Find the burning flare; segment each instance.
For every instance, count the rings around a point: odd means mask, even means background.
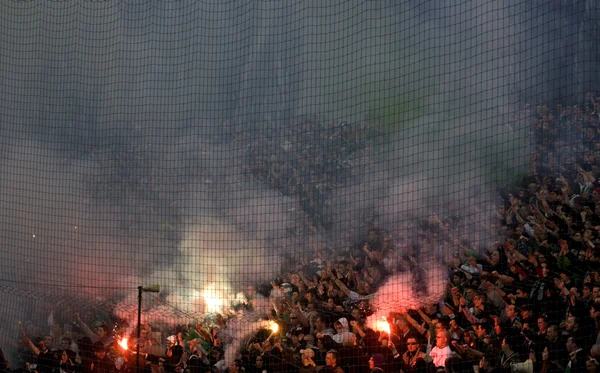
[[[206,304],[206,308],[207,312],[212,313],[216,313],[221,312],[223,305],[223,301],[216,292],[211,289],[206,289],[201,293],[204,299]]]
[[[121,339],[118,343],[124,350],[128,350],[128,338],[125,338]]]
[[[377,331],[381,331],[387,333],[389,336],[391,332],[391,331],[389,323],[387,322],[385,317],[381,317],[383,318],[381,320],[377,320],[375,324],[375,328]]]
[[[270,322],[269,328],[272,332],[273,333],[277,333],[279,329],[279,327],[277,323],[273,321]]]

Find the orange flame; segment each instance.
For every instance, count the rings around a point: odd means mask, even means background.
[[[277,323],[275,322],[271,322],[271,325],[269,327],[272,332],[275,333],[278,331],[279,327]]]
[[[126,338],[122,338],[124,339],[121,339],[118,343],[124,350],[128,350],[128,339]]]
[[[385,322],[385,317],[384,320],[377,320],[376,323],[375,328],[376,330],[384,332],[390,335],[391,331],[389,323],[386,320]]]

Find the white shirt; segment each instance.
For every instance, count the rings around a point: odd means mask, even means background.
[[[442,349],[441,349],[436,346],[434,346],[431,350],[430,355],[432,359],[435,366],[436,367],[445,367],[445,363],[447,359],[451,357],[452,352],[449,346],[447,346]]]

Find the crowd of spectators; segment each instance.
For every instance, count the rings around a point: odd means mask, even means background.
[[[398,309],[386,316],[388,328],[372,328],[366,321],[374,312],[370,303],[371,296],[390,274],[411,270],[414,279],[427,275],[426,269],[419,268],[416,254],[398,249],[401,239],[392,232],[372,228],[363,241],[341,254],[315,250],[315,255],[286,267],[280,278],[265,286],[249,286],[245,292],[247,302],[236,306],[237,313],[250,312],[259,294],[279,293],[270,317],[280,326],[278,333],[264,328],[243,343],[234,360],[226,364],[223,356],[229,345],[224,331],[235,314],[219,315],[214,323],[187,325],[173,329],[145,323],[138,341],[135,335],[124,335],[126,327],[115,327],[115,318],[103,317],[91,312],[63,323],[53,322],[45,330],[21,326],[20,361],[2,365],[2,370],[48,373],[110,373],[135,371],[138,361],[143,371],[155,373],[262,373],[295,372],[299,373],[500,372],[599,372],[600,343],[600,181],[597,177],[600,163],[600,103],[595,96],[588,96],[585,107],[536,108],[537,157],[530,172],[521,184],[508,187],[502,191],[497,211],[501,240],[478,248],[451,234],[453,221],[434,216],[420,226],[419,234],[423,240],[444,236],[457,255],[447,263],[448,276],[445,294],[440,301],[415,309]],[[118,343],[128,340],[124,347]]]

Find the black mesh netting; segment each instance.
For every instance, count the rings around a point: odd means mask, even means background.
[[[600,6],[595,0],[565,1],[241,0],[7,1],[0,3],[0,349],[0,370],[39,373],[381,373],[436,372],[597,372],[600,346],[597,342],[600,317],[600,131]]]

